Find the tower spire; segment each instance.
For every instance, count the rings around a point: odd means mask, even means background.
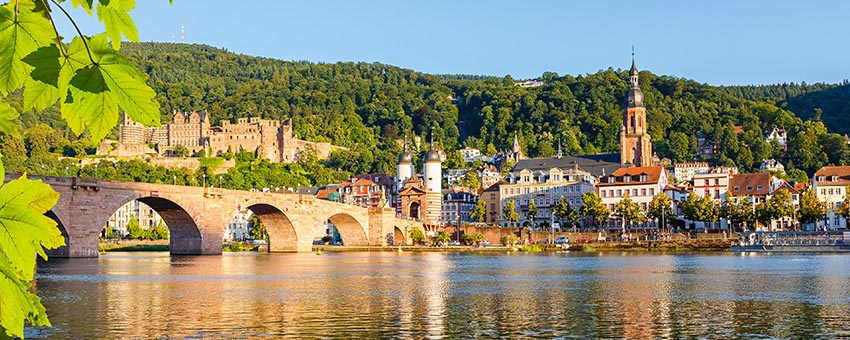
[[[431,149],[434,149],[434,138],[433,125],[431,125],[430,130],[430,141]]]
[[[561,143],[561,139],[559,136],[558,143],[558,148],[557,157],[558,159],[562,158],[563,154],[562,153]]]

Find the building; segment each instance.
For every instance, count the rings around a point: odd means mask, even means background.
[[[765,135],[765,141],[769,143],[775,140],[779,145],[783,147],[784,150],[787,150],[787,133],[785,129],[777,128],[779,127],[774,127],[770,132]]]
[[[838,210],[845,201],[845,195],[847,195],[847,189],[850,184],[850,166],[825,166],[818,170],[814,175],[812,179],[812,190],[815,190],[815,196],[822,201],[826,202],[827,206],[827,217],[823,220],[816,223],[816,230],[826,230],[847,229],[848,225],[847,219],[842,217],[838,214]]]
[[[482,191],[479,199],[485,201],[486,213],[486,222],[493,225],[500,223],[502,207],[501,192],[501,186],[506,183],[504,180],[500,180]]]
[[[224,242],[243,241],[251,238],[250,233],[251,225],[250,221],[254,214],[250,210],[244,209],[246,210],[239,210],[235,211],[233,220],[228,224],[224,234]]]
[[[313,150],[319,158],[327,158],[333,150],[344,149],[327,143],[305,141],[293,137],[292,119],[283,121],[262,119],[258,117],[238,118],[235,123],[226,120],[221,122],[221,126],[212,126],[208,114],[204,112],[195,112],[185,113],[175,111],[170,121],[166,126],[158,128],[145,127],[133,121],[125,114],[120,130],[119,140],[116,146],[102,146],[98,148],[98,154],[129,157],[154,152],[148,145],[155,144],[162,155],[174,153],[175,148],[181,145],[193,154],[203,151],[209,151],[211,155],[220,155],[228,151],[237,152],[241,150],[256,151],[271,162],[296,162],[303,151]]]
[[[582,205],[581,194],[593,191],[596,179],[591,173],[580,168],[577,163],[565,158],[524,159],[515,165],[505,182],[499,185],[499,200],[497,215],[500,224],[507,225],[511,222],[503,219],[503,210],[508,201],[513,201],[516,206],[516,210],[521,216],[521,221],[525,221],[529,204],[533,201],[537,211],[534,220],[543,222],[551,220],[555,205],[559,203],[562,196],[572,207],[578,207]],[[488,188],[483,195],[489,194]]]
[[[373,181],[367,178],[356,178],[356,177],[339,184],[337,191],[343,203],[354,205],[366,208],[375,207],[379,205],[382,195],[386,195],[385,190]]]
[[[475,161],[476,160],[481,158],[481,154],[480,150],[476,148],[466,147],[465,148],[460,150],[462,156],[467,163],[470,163]]]
[[[504,179],[505,175],[500,172],[498,168],[493,165],[489,164],[485,164],[479,172],[479,178],[482,184],[482,188],[488,188],[498,182]]]
[[[445,177],[447,185],[452,185],[457,181],[463,178],[469,170],[470,169],[448,169],[444,175],[444,179]]]
[[[668,184],[667,171],[661,166],[649,166],[645,167],[628,167],[619,169],[609,175],[601,177],[599,182],[596,186],[598,194],[603,204],[607,206],[611,212],[612,216],[609,228],[614,229],[618,229],[622,227],[621,223],[613,214],[618,203],[626,196],[639,205],[642,211],[646,212],[649,204],[654,196],[658,193],[663,191]]]
[[[518,135],[515,133],[513,144],[511,150],[507,150],[503,151],[497,153],[492,157],[494,162],[500,167],[509,159],[515,162],[525,159],[525,157],[518,139]]]
[[[704,174],[708,173],[710,168],[708,162],[693,162],[691,163],[678,163],[674,165],[673,175],[675,179],[676,183],[689,182],[693,179],[695,174]]]
[[[424,169],[422,178],[417,178],[412,174],[403,182],[403,186],[399,193],[400,209],[400,215],[421,220],[427,224],[436,225],[441,221],[442,215],[441,211],[442,207],[442,171],[441,167],[442,159],[441,152],[435,148],[432,138],[430,149],[424,154]],[[406,165],[403,175],[399,169],[399,178],[406,177],[408,171],[412,171],[414,166],[406,164],[409,158],[406,149],[399,158],[399,167]]]
[[[707,137],[704,131],[700,131],[697,141],[697,155],[706,158],[711,158],[715,156],[717,152],[716,143],[711,139]]]
[[[442,213],[441,222],[446,225],[459,225],[465,223],[477,222],[471,216],[471,212],[477,203],[479,197],[471,192],[453,189],[449,189],[443,190],[441,215]]]
[[[774,173],[778,173],[783,174],[785,173],[784,166],[779,162],[773,159],[767,159],[762,162],[759,168],[760,172],[765,173],[769,172]]]
[[[632,56],[632,65],[629,72],[630,80],[630,85],[626,95],[626,106],[623,112],[623,125],[621,125],[619,137],[620,141],[620,164],[641,167],[653,165],[653,156],[650,136],[647,132],[646,109],[644,105],[643,95],[638,83],[639,75],[635,64],[634,53]]]
[[[142,229],[146,229],[157,226],[161,223],[165,224],[160,215],[151,207],[137,200],[134,200],[127,203],[117,210],[108,220],[105,228],[112,228],[120,238],[129,235],[128,224],[131,218],[135,217]]]
[[[692,191],[695,195],[702,197],[709,197],[713,199],[714,204],[719,206],[725,201],[729,186],[730,174],[725,172],[711,171],[712,172],[696,174],[692,177],[693,182]],[[728,221],[721,219],[718,225],[714,226],[712,225],[704,226],[709,229],[716,229],[717,226],[721,229],[728,229]]]

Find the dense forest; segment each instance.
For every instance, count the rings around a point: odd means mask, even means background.
[[[319,178],[308,178],[309,184],[320,184],[352,174],[371,172],[395,173],[395,159],[401,149],[396,141],[403,138],[427,140],[431,130],[437,144],[449,151],[449,167],[459,166],[457,150],[465,146],[477,147],[488,154],[510,147],[516,132],[527,156],[554,156],[560,140],[565,155],[618,152],[618,135],[624,96],[628,85],[628,71],[610,68],[591,74],[575,76],[547,72],[537,79],[544,85],[520,88],[510,76],[500,77],[469,75],[431,75],[384,64],[344,62],[329,64],[285,61],[241,55],[208,46],[164,43],[122,44],[122,51],[147,74],[162,106],[162,121],[167,123],[173,111],[206,110],[215,125],[222,120],[258,115],[270,119],[293,119],[296,136],[309,140],[324,141],[348,147],[321,164],[330,171]],[[825,164],[848,164],[850,156],[844,137],[833,132],[845,133],[850,127],[847,109],[848,84],[715,87],[691,80],[641,71],[639,80],[645,96],[649,129],[655,152],[676,162],[697,160],[697,136],[701,133],[717,142],[718,155],[708,160],[714,164],[735,165],[752,172],[764,158],[781,159],[801,179]],[[41,157],[47,152],[72,156],[91,151],[86,139],[79,140],[67,130],[56,109],[37,115],[26,113],[21,116],[26,138],[14,142],[4,137],[4,155],[9,142],[25,148],[27,155]],[[763,138],[774,127],[786,129],[790,137],[788,150]],[[735,126],[743,126],[743,132],[737,134]]]

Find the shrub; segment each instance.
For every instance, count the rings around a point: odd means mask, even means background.
[[[500,243],[505,246],[512,246],[517,244],[520,240],[518,236],[512,234],[510,235],[506,235],[501,237],[500,239]]]

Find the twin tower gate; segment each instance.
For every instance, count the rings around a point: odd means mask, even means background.
[[[242,191],[208,187],[198,187],[99,180],[87,178],[47,177],[34,176],[29,179],[40,179],[61,194],[58,203],[47,215],[56,220],[65,239],[67,246],[47,252],[50,256],[65,257],[97,257],[99,236],[110,217],[126,203],[137,200],[149,206],[161,216],[170,231],[169,244],[171,254],[221,254],[224,232],[238,209],[249,209],[260,219],[267,229],[270,252],[310,252],[315,237],[324,235],[324,222],[329,221],[337,228],[347,246],[366,246],[387,245],[394,240],[395,244],[410,243],[408,233],[412,227],[423,227],[420,222],[397,218],[394,208],[380,207],[365,208],[317,199],[308,195]],[[7,174],[6,181],[19,177]]]

